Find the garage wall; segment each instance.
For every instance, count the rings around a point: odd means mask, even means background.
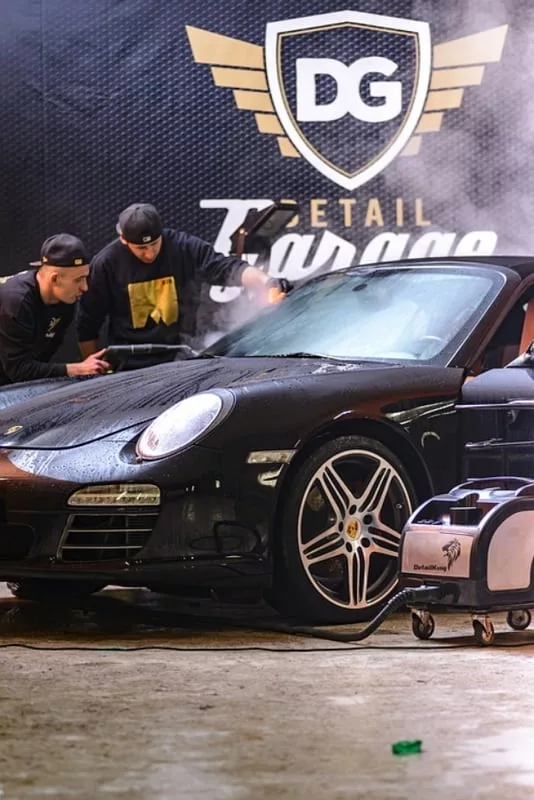
[[[116,215],[125,205],[137,200],[155,202],[169,226],[181,227],[227,247],[229,234],[248,207],[281,198],[295,199],[303,210],[298,223],[278,242],[269,269],[298,279],[333,266],[428,253],[534,251],[531,233],[533,122],[534,9],[528,0],[509,2],[359,1],[347,16],[330,16],[293,25],[290,19],[341,12],[346,4],[314,0],[208,3],[162,0],[3,0],[0,33],[0,159],[2,174],[0,201],[0,275],[17,271],[36,255],[43,238],[61,229],[76,233],[95,251],[113,237]],[[400,96],[400,106],[385,112],[384,83]],[[429,23],[425,61],[425,36],[407,30],[414,20]],[[310,99],[310,69],[317,72],[314,103]],[[414,129],[399,154],[391,154],[410,127]],[[349,72],[349,66],[367,57],[366,70]],[[380,15],[386,4],[388,19],[366,19],[361,14]],[[271,67],[265,71],[266,44]],[[229,298],[212,292],[214,302]],[[277,34],[266,23],[279,22]]]

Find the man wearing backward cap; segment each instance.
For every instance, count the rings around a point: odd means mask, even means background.
[[[266,302],[277,302],[291,288],[287,281],[273,280],[261,270],[240,259],[217,253],[208,242],[184,232],[164,228],[156,208],[147,203],[135,203],[119,214],[117,229],[118,237],[97,254],[91,264],[89,289],[81,301],[78,322],[78,338],[83,357],[97,351],[99,333],[105,320],[109,319],[109,344],[165,344],[188,343],[194,340],[201,284],[241,286],[261,294]]]
[[[0,385],[53,377],[90,375],[103,373],[109,370],[109,364],[102,359],[103,350],[91,355],[80,363],[63,363],[52,361],[53,357],[63,341],[67,329],[74,318],[78,300],[87,289],[87,277],[89,273],[88,259],[85,248],[80,239],[67,233],[62,233],[47,238],[42,246],[40,261],[31,264],[34,269],[16,274],[5,279],[0,286]]]

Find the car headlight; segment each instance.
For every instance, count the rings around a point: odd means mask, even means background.
[[[234,398],[231,392],[222,390],[210,392],[203,392],[185,399],[170,407],[155,419],[146,429],[138,440],[136,448],[137,455],[144,460],[160,459],[181,450],[197,440],[222,421],[232,409]]]

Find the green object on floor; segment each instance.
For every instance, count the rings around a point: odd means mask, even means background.
[[[391,745],[393,754],[398,755],[406,755],[410,754],[419,753],[422,751],[422,740],[406,740],[402,741],[399,741]]]

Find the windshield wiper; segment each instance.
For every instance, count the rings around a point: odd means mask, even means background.
[[[335,357],[322,354],[306,352],[307,351],[298,351],[296,352],[287,353],[279,354],[274,354],[265,357],[284,358],[317,358],[324,359],[337,358]]]
[[[327,355],[302,351],[295,351],[297,352],[283,353],[261,353],[231,352],[227,354],[215,356],[215,357],[242,358],[304,358],[327,359],[335,359],[336,357]],[[205,357],[211,357],[209,354]]]
[[[308,358],[317,359],[347,363],[352,363],[391,364],[402,365],[403,362],[391,358],[387,359],[376,357],[344,356],[338,356],[301,351],[279,354],[267,353],[258,354],[234,353],[230,355],[224,354],[215,354],[207,352],[201,353],[194,357],[195,360],[201,359],[224,358],[276,358],[280,359],[299,358]]]
[[[346,363],[356,363],[396,364],[400,364],[404,363],[393,359],[371,358],[356,356],[338,356],[304,352],[296,352],[294,353],[272,355],[263,357],[284,358],[314,358]]]

